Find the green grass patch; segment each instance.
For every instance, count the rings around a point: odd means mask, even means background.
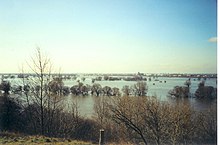
[[[29,136],[20,134],[5,132],[1,132],[0,135],[0,144],[23,145],[41,145],[95,145],[89,142],[78,141],[74,140],[59,138],[51,138],[43,136]]]

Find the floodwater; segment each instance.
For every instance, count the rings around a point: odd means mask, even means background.
[[[168,92],[168,91],[172,89],[176,86],[184,86],[185,81],[189,79],[187,78],[171,77],[159,77],[155,79],[151,79],[151,81],[146,81],[148,87],[147,96],[155,96],[159,99],[165,101],[169,101],[168,96],[167,98]],[[74,96],[71,94],[67,96],[65,96],[64,95],[66,104],[70,104],[73,103],[77,104],[80,115],[84,116],[85,117],[91,117],[94,113],[94,108],[93,110],[94,104],[94,100],[97,97],[93,96]],[[128,86],[132,86],[137,82],[133,81],[126,81],[122,80],[118,81],[106,81],[102,80],[104,81],[97,81],[94,83],[99,83],[102,87],[106,86],[115,87],[119,88],[121,90],[123,86],[128,85]],[[79,83],[76,81],[78,80],[84,84],[92,85],[92,77],[90,76],[82,76],[86,78],[85,81],[81,81],[82,75],[75,80],[69,79],[71,80],[64,80],[64,84],[70,87]],[[208,106],[212,104],[208,102],[196,99],[197,98],[190,98],[186,101],[189,101],[191,105],[195,108],[200,109],[206,108]],[[203,79],[199,80],[196,78],[191,78],[191,82],[190,91],[193,95],[198,87],[198,85]],[[205,86],[212,86],[216,88],[217,86],[217,79],[215,78],[207,78],[205,81]],[[19,81],[16,77],[16,79],[8,79],[11,83],[11,85],[16,85],[20,84],[22,80],[20,79]]]
[[[148,87],[148,91],[147,96],[157,96],[158,99],[165,101],[170,101],[167,96],[169,91],[170,90],[174,88],[176,86],[184,86],[185,81],[189,79],[187,78],[176,78],[160,77],[156,79],[156,82],[153,78],[151,81],[146,81]],[[83,116],[90,117],[94,114],[94,109],[93,111],[94,104],[94,100],[97,97],[93,96],[84,96],[86,97],[80,96],[75,96],[69,95],[68,97],[67,95],[67,100],[75,102],[77,102],[78,108],[79,106],[79,111]],[[137,82],[133,81],[126,81],[120,80],[122,81],[96,81],[96,83],[98,83],[102,85],[102,87],[107,86],[113,87],[117,87],[121,90],[123,86],[127,85],[130,86],[134,85]],[[190,99],[184,101],[188,101],[191,105],[192,106],[197,109],[202,109],[206,108],[212,104],[210,103],[212,102],[199,100],[195,98],[188,98]],[[201,78],[200,82],[197,78],[191,78],[191,82],[190,91],[193,95],[198,87],[198,85],[202,80]],[[205,80],[205,85],[208,86],[212,86],[216,88],[217,87],[216,78],[209,78]],[[92,79],[90,78],[86,78],[86,80],[82,83],[92,85]],[[72,84],[73,82],[69,80],[65,81],[64,80],[65,85],[70,86],[74,85]],[[76,80],[73,84],[77,84]]]

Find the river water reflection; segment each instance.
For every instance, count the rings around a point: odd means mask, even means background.
[[[150,81],[146,81],[148,87],[148,91],[147,96],[157,96],[157,98],[163,101],[173,101],[175,100],[171,100],[167,97],[169,89],[170,90],[174,88],[172,87],[179,86],[183,86],[185,82],[189,78],[178,78],[159,77],[156,81],[154,80]],[[67,102],[77,102],[79,109],[79,111],[81,115],[86,117],[90,117],[93,115],[94,111],[93,107],[94,103],[95,96],[84,96],[86,97],[80,96],[73,96],[71,93],[67,98]],[[130,86],[134,85],[137,82],[133,81],[125,81],[121,80],[123,81],[99,81],[95,82],[98,83],[102,85],[102,87],[107,86],[113,87],[117,87],[121,90],[123,86],[127,85]],[[189,102],[195,109],[200,110],[204,109],[211,105],[212,102],[208,101],[199,100],[195,98],[187,98],[189,99],[185,99],[185,101]],[[193,95],[198,87],[198,85],[202,80],[199,81],[197,78],[191,78],[191,82],[190,91]],[[217,87],[216,78],[209,78],[205,80],[205,85],[208,86],[212,86],[216,88]],[[63,82],[68,86],[70,87],[73,85],[77,84],[76,80],[75,82],[68,80]],[[92,85],[92,79],[90,78],[86,78],[86,80],[82,83]]]
[[[184,86],[185,81],[189,79],[187,78],[171,77],[159,77],[155,79],[153,79],[150,81],[146,81],[148,87],[147,96],[155,96],[159,99],[163,101],[173,101],[175,100],[171,100],[167,97],[169,90],[173,89],[173,87],[178,86]],[[64,96],[65,98],[65,103],[68,107],[68,103],[70,106],[72,102],[76,104],[77,104],[79,111],[80,115],[87,117],[91,117],[94,113],[94,102],[95,96],[74,96],[71,94],[67,95],[69,96]],[[126,81],[122,80],[118,81],[106,81],[102,80],[104,81],[97,81],[94,83],[99,83],[102,87],[106,86],[119,88],[121,90],[123,86],[127,85],[129,86],[133,86],[133,85],[138,82],[132,81]],[[184,100],[189,102],[192,106],[198,110],[200,110],[206,108],[212,104],[210,103],[212,102],[199,100],[195,98],[190,98],[186,100]],[[92,85],[92,77],[88,76],[89,77],[82,76],[86,78],[83,82],[81,79],[83,77],[79,77],[75,80],[69,79],[71,80],[64,80],[64,84],[69,87],[78,84],[78,80],[84,84]],[[198,85],[203,79],[199,80],[196,78],[191,78],[191,82],[190,91],[193,95],[198,87]],[[208,86],[213,86],[215,89],[217,86],[217,79],[215,78],[207,78],[205,81],[205,85]],[[16,79],[10,79],[11,85],[17,85],[22,82],[20,81],[22,80]]]

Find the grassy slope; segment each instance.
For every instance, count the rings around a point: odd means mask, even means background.
[[[41,136],[28,136],[19,134],[4,132],[5,133],[0,133],[0,144],[5,144],[22,145],[40,145],[40,144],[45,145],[78,145],[92,145],[92,143],[80,141],[66,139],[56,138],[52,138]]]

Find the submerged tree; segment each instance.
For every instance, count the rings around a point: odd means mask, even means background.
[[[108,86],[104,86],[102,89],[103,95],[106,96],[111,96],[112,94],[112,88]]]
[[[195,93],[195,96],[199,98],[205,98],[212,99],[217,97],[217,89],[211,86],[205,86],[205,82],[203,81],[199,83],[198,88]]]
[[[172,97],[181,98],[185,98],[189,96],[189,88],[184,86],[175,86],[173,89],[168,92],[168,95]]]
[[[188,93],[188,97],[190,97],[191,96],[190,91],[191,82],[189,78],[188,80],[183,84],[187,86],[189,92]]]
[[[146,96],[147,94],[148,89],[147,84],[147,83],[142,81],[138,81],[136,84],[135,83],[133,88],[134,88],[133,92],[134,90],[134,95],[137,96]]]
[[[113,87],[112,90],[112,96],[120,96],[121,94],[119,88],[115,87]]]
[[[100,84],[96,83],[94,83],[91,88],[91,94],[97,96],[99,96],[102,92],[102,86]]]
[[[191,82],[189,78],[184,84],[185,85],[189,88],[191,84]]]
[[[48,87],[49,87],[49,91],[50,91],[54,94],[61,95],[62,94],[62,90],[64,86],[64,84],[62,80],[62,78],[58,77],[59,78],[54,78],[53,80],[49,82]]]
[[[126,86],[123,86],[122,91],[123,92],[125,96],[127,96],[131,95],[132,90],[131,89],[128,85],[124,85]]]

